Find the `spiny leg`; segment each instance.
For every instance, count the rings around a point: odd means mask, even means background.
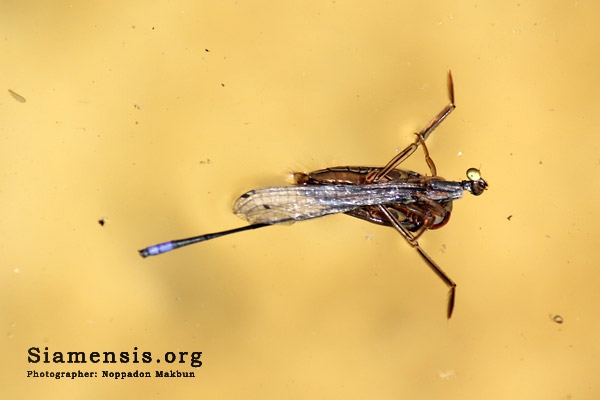
[[[380,210],[384,213],[392,225],[407,241],[411,246],[415,248],[428,265],[436,274],[449,288],[447,312],[447,318],[450,319],[453,312],[455,301],[456,284],[454,282],[436,263],[419,245],[411,233],[404,228],[402,226],[395,216],[383,205],[379,205]],[[421,229],[427,229],[425,227]]]
[[[437,127],[456,107],[454,103],[454,92],[451,71],[448,71],[447,86],[448,84],[448,92],[450,103],[436,115],[427,126],[422,129],[417,135],[415,142],[411,144],[401,151],[373,176],[368,178],[369,183],[375,183],[379,181],[398,165],[407,159],[417,150],[418,146],[424,143],[430,135]]]

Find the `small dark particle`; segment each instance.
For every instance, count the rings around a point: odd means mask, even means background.
[[[15,92],[9,89],[8,90],[9,94],[18,102],[21,103],[25,103],[26,101],[26,99],[22,96]]]
[[[205,49],[205,52],[210,52],[210,50],[209,49]]]
[[[220,84],[222,85],[220,86],[225,87],[225,84],[223,83]]]
[[[101,218],[101,219],[97,221],[100,225],[100,226],[104,226],[107,222],[107,218],[105,217]]]
[[[562,324],[564,321],[562,317],[563,316],[558,315],[554,315],[554,317],[551,313],[549,316],[552,321],[558,324]]]
[[[509,221],[512,219],[512,215],[509,215],[507,218],[508,222]]]

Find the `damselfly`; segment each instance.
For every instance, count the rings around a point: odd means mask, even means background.
[[[392,227],[399,232],[449,288],[447,316],[451,317],[455,301],[456,284],[419,245],[418,239],[426,230],[442,228],[449,220],[453,201],[462,198],[463,192],[467,191],[476,196],[482,194],[487,187],[487,182],[481,177],[478,169],[472,168],[467,170],[467,181],[447,181],[437,175],[436,167],[429,154],[425,141],[436,128],[455,108],[452,75],[448,72],[447,84],[450,103],[438,113],[432,121],[416,135],[416,140],[400,152],[383,167],[333,167],[312,172],[294,174],[296,186],[271,187],[252,190],[242,195],[233,205],[233,212],[249,222],[249,226],[172,241],[148,247],[138,252],[143,257],[158,255],[185,246],[227,235],[277,224],[286,224],[333,214],[343,213],[374,223]],[[411,156],[421,145],[431,176],[427,176],[411,171],[395,168]]]

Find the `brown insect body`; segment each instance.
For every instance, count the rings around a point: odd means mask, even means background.
[[[387,209],[392,212],[401,225],[410,232],[416,232],[423,229],[431,230],[440,228],[447,224],[450,218],[452,207],[452,201],[434,203],[438,205],[433,207],[430,202],[417,201],[413,203],[398,203],[386,204]],[[363,167],[346,166],[342,167],[333,167],[306,173],[295,173],[294,178],[297,185],[333,185],[337,184],[360,185],[372,183],[373,179],[383,168],[379,167]],[[378,206],[366,206],[344,213],[351,216],[384,226],[393,226],[389,219]],[[381,183],[390,182],[423,182],[429,179],[416,172],[399,169],[392,169],[377,181]],[[435,179],[444,179],[439,177]]]

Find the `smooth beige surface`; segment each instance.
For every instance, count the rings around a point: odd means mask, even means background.
[[[597,371],[600,354],[599,184],[600,146],[597,117],[600,92],[598,6],[593,2],[429,2],[335,2],[115,2],[93,7],[71,2],[5,2],[0,7],[0,44],[2,67],[0,94],[0,285],[2,330],[0,373],[3,398],[94,399],[120,398],[291,399],[597,399],[600,395]],[[342,216],[243,233],[147,259],[140,258],[136,250],[158,242],[242,226],[230,210],[235,197],[254,187],[286,184],[290,172],[340,165],[383,165],[447,103],[445,79],[447,69],[454,71],[457,109],[430,138],[428,145],[441,177],[462,180],[468,167],[480,167],[491,188],[479,198],[468,196],[455,204],[451,222],[441,230],[424,234],[421,244],[458,284],[456,311],[451,321],[445,319],[446,288],[394,230]],[[31,346],[57,351],[151,352],[155,359],[170,351],[203,351],[201,368],[183,364],[29,364],[26,352]],[[26,379],[27,371],[130,371],[193,370],[195,379]],[[404,167],[427,172],[420,151]],[[27,99],[19,103],[9,89]],[[561,315],[562,325],[549,316]]]

